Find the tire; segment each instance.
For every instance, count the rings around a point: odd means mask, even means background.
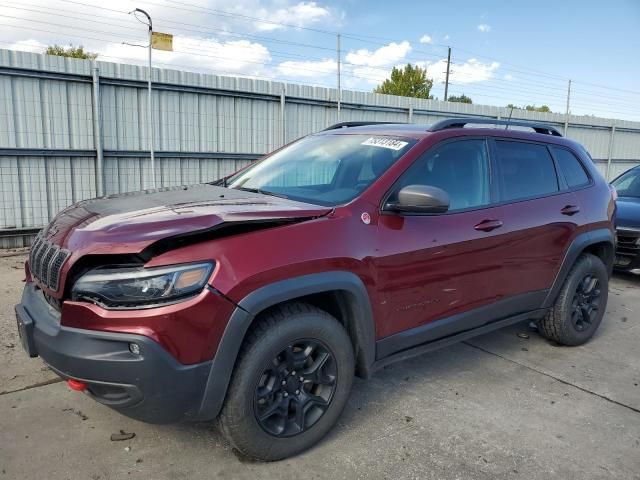
[[[545,337],[562,345],[573,346],[584,344],[593,336],[601,322],[605,312],[608,298],[608,273],[606,267],[600,258],[591,254],[582,254],[571,269],[552,308],[539,323],[539,331]]]
[[[327,312],[305,303],[292,303],[275,307],[264,314],[251,329],[246,338],[234,370],[219,422],[223,434],[238,451],[247,457],[264,461],[274,461],[294,455],[309,448],[321,440],[337,421],[347,402],[353,381],[355,365],[353,349],[349,336],[342,325]]]

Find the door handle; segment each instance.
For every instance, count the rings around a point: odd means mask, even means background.
[[[575,205],[568,205],[561,209],[561,213],[564,215],[572,216],[580,211],[579,207]]]
[[[474,230],[484,231],[488,232],[501,227],[503,224],[503,222],[499,220],[485,220],[474,226]]]

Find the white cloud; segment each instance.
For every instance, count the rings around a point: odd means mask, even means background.
[[[498,62],[486,63],[481,62],[475,59],[470,59],[463,63],[452,63],[450,69],[450,74],[449,78],[451,83],[466,84],[481,82],[491,79],[500,65]],[[437,82],[441,82],[445,80],[446,74],[447,63],[446,59],[442,59],[434,63],[430,63],[426,66],[427,70],[427,76]]]
[[[47,49],[47,45],[38,41],[34,39],[30,39],[24,40],[17,41],[5,47],[12,50],[16,50],[37,53],[42,53]],[[4,46],[1,48],[5,48]]]
[[[346,61],[354,65],[359,66],[375,67],[388,66],[397,63],[405,58],[411,50],[411,45],[407,40],[399,43],[394,42],[379,48],[375,51],[371,51],[367,49],[361,49],[354,51],[350,51],[345,57]]]
[[[174,34],[174,52],[153,51],[154,62],[158,67],[207,71],[211,73],[274,77],[277,73],[268,48],[263,43],[243,38],[241,33],[284,28],[278,25],[249,22],[245,19],[232,16],[209,15],[207,9],[218,9],[298,26],[303,26],[329,20],[333,14],[319,2],[294,0],[236,0],[231,6],[226,0],[205,0],[199,8],[178,9],[170,5],[155,4],[147,9],[153,18],[155,30]],[[76,10],[73,4],[58,2],[54,11],[50,0],[31,0],[28,14],[20,10],[20,4],[0,4],[0,16],[5,16],[1,47],[41,53],[48,45],[83,45],[86,51],[98,53],[100,61],[145,64],[147,52],[144,48],[126,45],[121,43],[146,44],[146,27],[136,21],[133,16],[109,11]],[[137,6],[134,0],[110,0],[109,7],[120,12],[129,12]],[[198,26],[187,31],[168,20]],[[103,6],[103,0],[84,0],[88,5]],[[88,33],[87,29],[101,29],[104,33]],[[56,26],[45,27],[44,23],[54,23]],[[334,14],[339,17],[340,10]]]
[[[289,61],[281,62],[277,67],[278,72],[286,76],[295,77],[317,77],[325,75],[335,75],[337,71],[337,62],[332,59],[325,59],[320,61]]]
[[[425,34],[425,35],[422,36],[419,41],[424,44],[429,44],[433,43],[433,40],[431,36]]]
[[[297,27],[304,27],[329,19],[331,15],[330,11],[326,8],[317,4],[316,2],[301,2],[295,5],[269,12],[267,9],[260,9],[257,16],[265,20],[254,23],[256,29],[263,31],[271,31],[285,28],[282,24],[286,24],[293,25]]]
[[[444,37],[444,39],[445,41],[450,39],[450,37],[447,33]]]
[[[487,24],[479,24],[477,27],[478,31],[483,32],[481,33],[486,33],[490,31],[491,31],[491,26]]]
[[[505,80],[510,81],[512,81],[516,78],[513,75],[509,74],[505,74],[504,77]]]
[[[353,67],[352,74],[356,77],[353,82],[357,81],[361,83],[365,82],[370,85],[376,85],[382,82],[390,76],[391,67],[387,70],[379,68],[363,66],[361,67]],[[399,66],[399,68],[403,68],[405,66]]]
[[[173,44],[174,48],[173,52],[153,50],[154,62],[162,66],[173,65],[177,68],[200,69],[217,71],[223,74],[234,74],[254,76],[265,74],[266,65],[272,60],[267,48],[259,43],[254,43],[247,40],[220,41],[213,39],[196,39],[175,35]],[[101,50],[100,57],[107,61],[112,61],[116,58],[125,58],[141,62],[147,58],[147,49],[119,44],[110,44]]]

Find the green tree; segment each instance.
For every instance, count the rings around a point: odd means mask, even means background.
[[[551,112],[550,108],[546,105],[541,105],[543,106],[538,107],[534,105],[525,105],[525,110],[529,111],[533,111],[551,113]]]
[[[456,102],[460,103],[473,104],[472,99],[464,94],[463,94],[459,96],[449,96],[447,100],[450,102]]]
[[[381,84],[374,89],[374,93],[386,94],[427,99],[432,99],[430,92],[433,85],[433,80],[427,78],[427,74],[426,69],[408,64],[403,69],[393,68],[389,79],[387,79]]]
[[[92,60],[96,59],[98,55],[97,53],[87,52],[84,49],[82,45],[75,47],[71,45],[67,48],[58,45],[48,46],[45,53],[49,55],[61,56],[66,57]]]
[[[541,105],[543,106],[538,107],[534,105],[527,105],[524,107],[520,107],[513,104],[508,104],[505,108],[512,109],[523,109],[528,111],[532,111],[548,113],[552,113],[551,109],[546,105]]]

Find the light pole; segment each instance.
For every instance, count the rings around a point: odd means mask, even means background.
[[[148,57],[149,61],[148,70],[148,110],[150,138],[150,144],[149,145],[150,151],[151,189],[156,187],[155,167],[154,144],[154,127],[152,101],[152,48],[153,26],[151,17],[146,11],[139,8],[137,8],[131,12],[140,21],[136,15],[137,12],[145,15],[148,21],[148,36],[149,40],[148,51]]]

